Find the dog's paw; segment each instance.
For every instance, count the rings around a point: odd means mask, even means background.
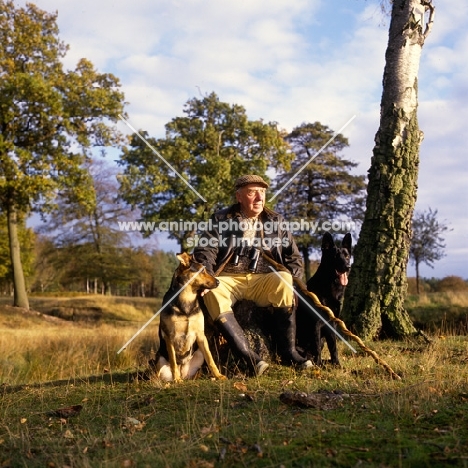
[[[217,380],[227,380],[229,379],[225,376],[221,374],[220,374],[216,376],[215,376]]]

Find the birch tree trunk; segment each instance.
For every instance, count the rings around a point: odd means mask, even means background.
[[[343,310],[346,322],[363,338],[370,339],[382,336],[399,338],[410,335],[416,331],[404,307],[407,284],[406,272],[411,238],[411,222],[417,194],[417,181],[419,161],[419,149],[423,134],[419,128],[417,118],[418,94],[417,79],[422,48],[433,22],[434,8],[430,1],[418,0],[395,0],[393,4],[383,80],[380,125],[376,135],[368,182],[366,212],[359,239],[354,252],[354,261],[350,277],[350,283],[346,290]]]

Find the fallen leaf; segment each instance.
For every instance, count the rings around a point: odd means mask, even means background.
[[[25,424],[27,422],[27,418],[21,418],[20,421],[21,424]]]
[[[82,405],[73,405],[67,407],[61,408],[47,412],[47,416],[54,417],[64,418],[66,419],[78,415],[81,411],[83,407]]]
[[[215,464],[211,462],[209,462],[205,460],[190,460],[189,463],[189,468],[214,468]]]
[[[127,417],[124,424],[124,427],[130,430],[135,431],[133,430],[139,431],[143,429],[145,427],[146,423],[131,417]]]
[[[263,453],[262,449],[259,444],[254,444],[251,449],[257,453],[257,457],[261,458],[263,457]]]
[[[204,452],[208,452],[209,450],[208,446],[204,445],[205,444],[200,444],[199,448]]]
[[[246,392],[248,389],[247,385],[241,382],[235,382],[233,385],[233,387],[242,392]]]
[[[127,423],[134,425],[139,425],[141,422],[140,421],[136,419],[131,417],[127,417],[126,420]]]
[[[66,430],[63,436],[64,438],[69,439],[74,439],[74,435],[73,434],[70,430]]]
[[[219,428],[215,426],[209,426],[207,427],[203,427],[200,431],[200,432],[202,436],[206,436],[214,432],[218,432],[219,430]]]

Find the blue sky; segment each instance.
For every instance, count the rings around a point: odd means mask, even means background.
[[[261,118],[278,122],[280,127],[289,130],[303,122],[319,121],[336,131],[355,114],[356,119],[342,132],[351,142],[343,155],[359,163],[358,172],[364,175],[369,168],[375,134],[378,128],[382,78],[389,21],[381,12],[379,1],[370,0],[132,0],[82,0],[78,3],[59,0],[36,0],[36,4],[46,11],[57,11],[61,38],[71,46],[65,64],[72,69],[81,56],[90,59],[101,72],[111,72],[119,77],[129,105],[127,109],[131,123],[156,138],[164,136],[164,124],[181,113],[184,103],[190,98],[215,91],[222,101],[243,105],[251,119]],[[468,166],[465,161],[468,112],[468,5],[465,0],[435,1],[436,13],[434,28],[423,49],[419,77],[419,122],[426,136],[422,144],[417,210],[437,209],[441,220],[449,224],[451,231],[446,234],[446,256],[431,269],[422,265],[421,275],[441,277],[453,274],[468,278],[467,205]],[[160,246],[168,246],[161,237]],[[415,270],[410,267],[408,273],[413,276]],[[122,123],[122,131],[129,129]]]

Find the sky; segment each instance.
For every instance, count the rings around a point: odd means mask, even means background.
[[[60,0],[35,0],[37,6],[49,12],[57,11],[61,39],[71,47],[64,61],[67,69],[73,69],[80,58],[87,57],[100,72],[112,73],[119,77],[126,100],[129,120],[135,128],[146,130],[152,138],[164,137],[164,124],[181,114],[187,100],[215,92],[221,101],[244,106],[249,118],[278,122],[279,127],[288,131],[304,122],[318,121],[336,131],[352,120],[342,131],[351,144],[341,155],[358,163],[357,173],[366,174],[370,164],[375,134],[378,128],[382,80],[388,36],[389,17],[382,13],[379,0],[198,0],[82,0],[75,2]],[[436,10],[434,26],[423,48],[419,73],[419,125],[425,136],[420,149],[420,169],[416,210],[438,210],[438,219],[449,226],[450,231],[445,234],[446,256],[435,264],[434,270],[422,264],[420,271],[422,277],[442,277],[452,275],[468,278],[468,195],[468,166],[465,161],[468,112],[468,3],[464,0],[433,0]],[[157,239],[161,248],[178,248],[161,237]],[[414,269],[410,264],[407,275],[414,276]],[[129,129],[122,121],[121,130],[128,133]]]

